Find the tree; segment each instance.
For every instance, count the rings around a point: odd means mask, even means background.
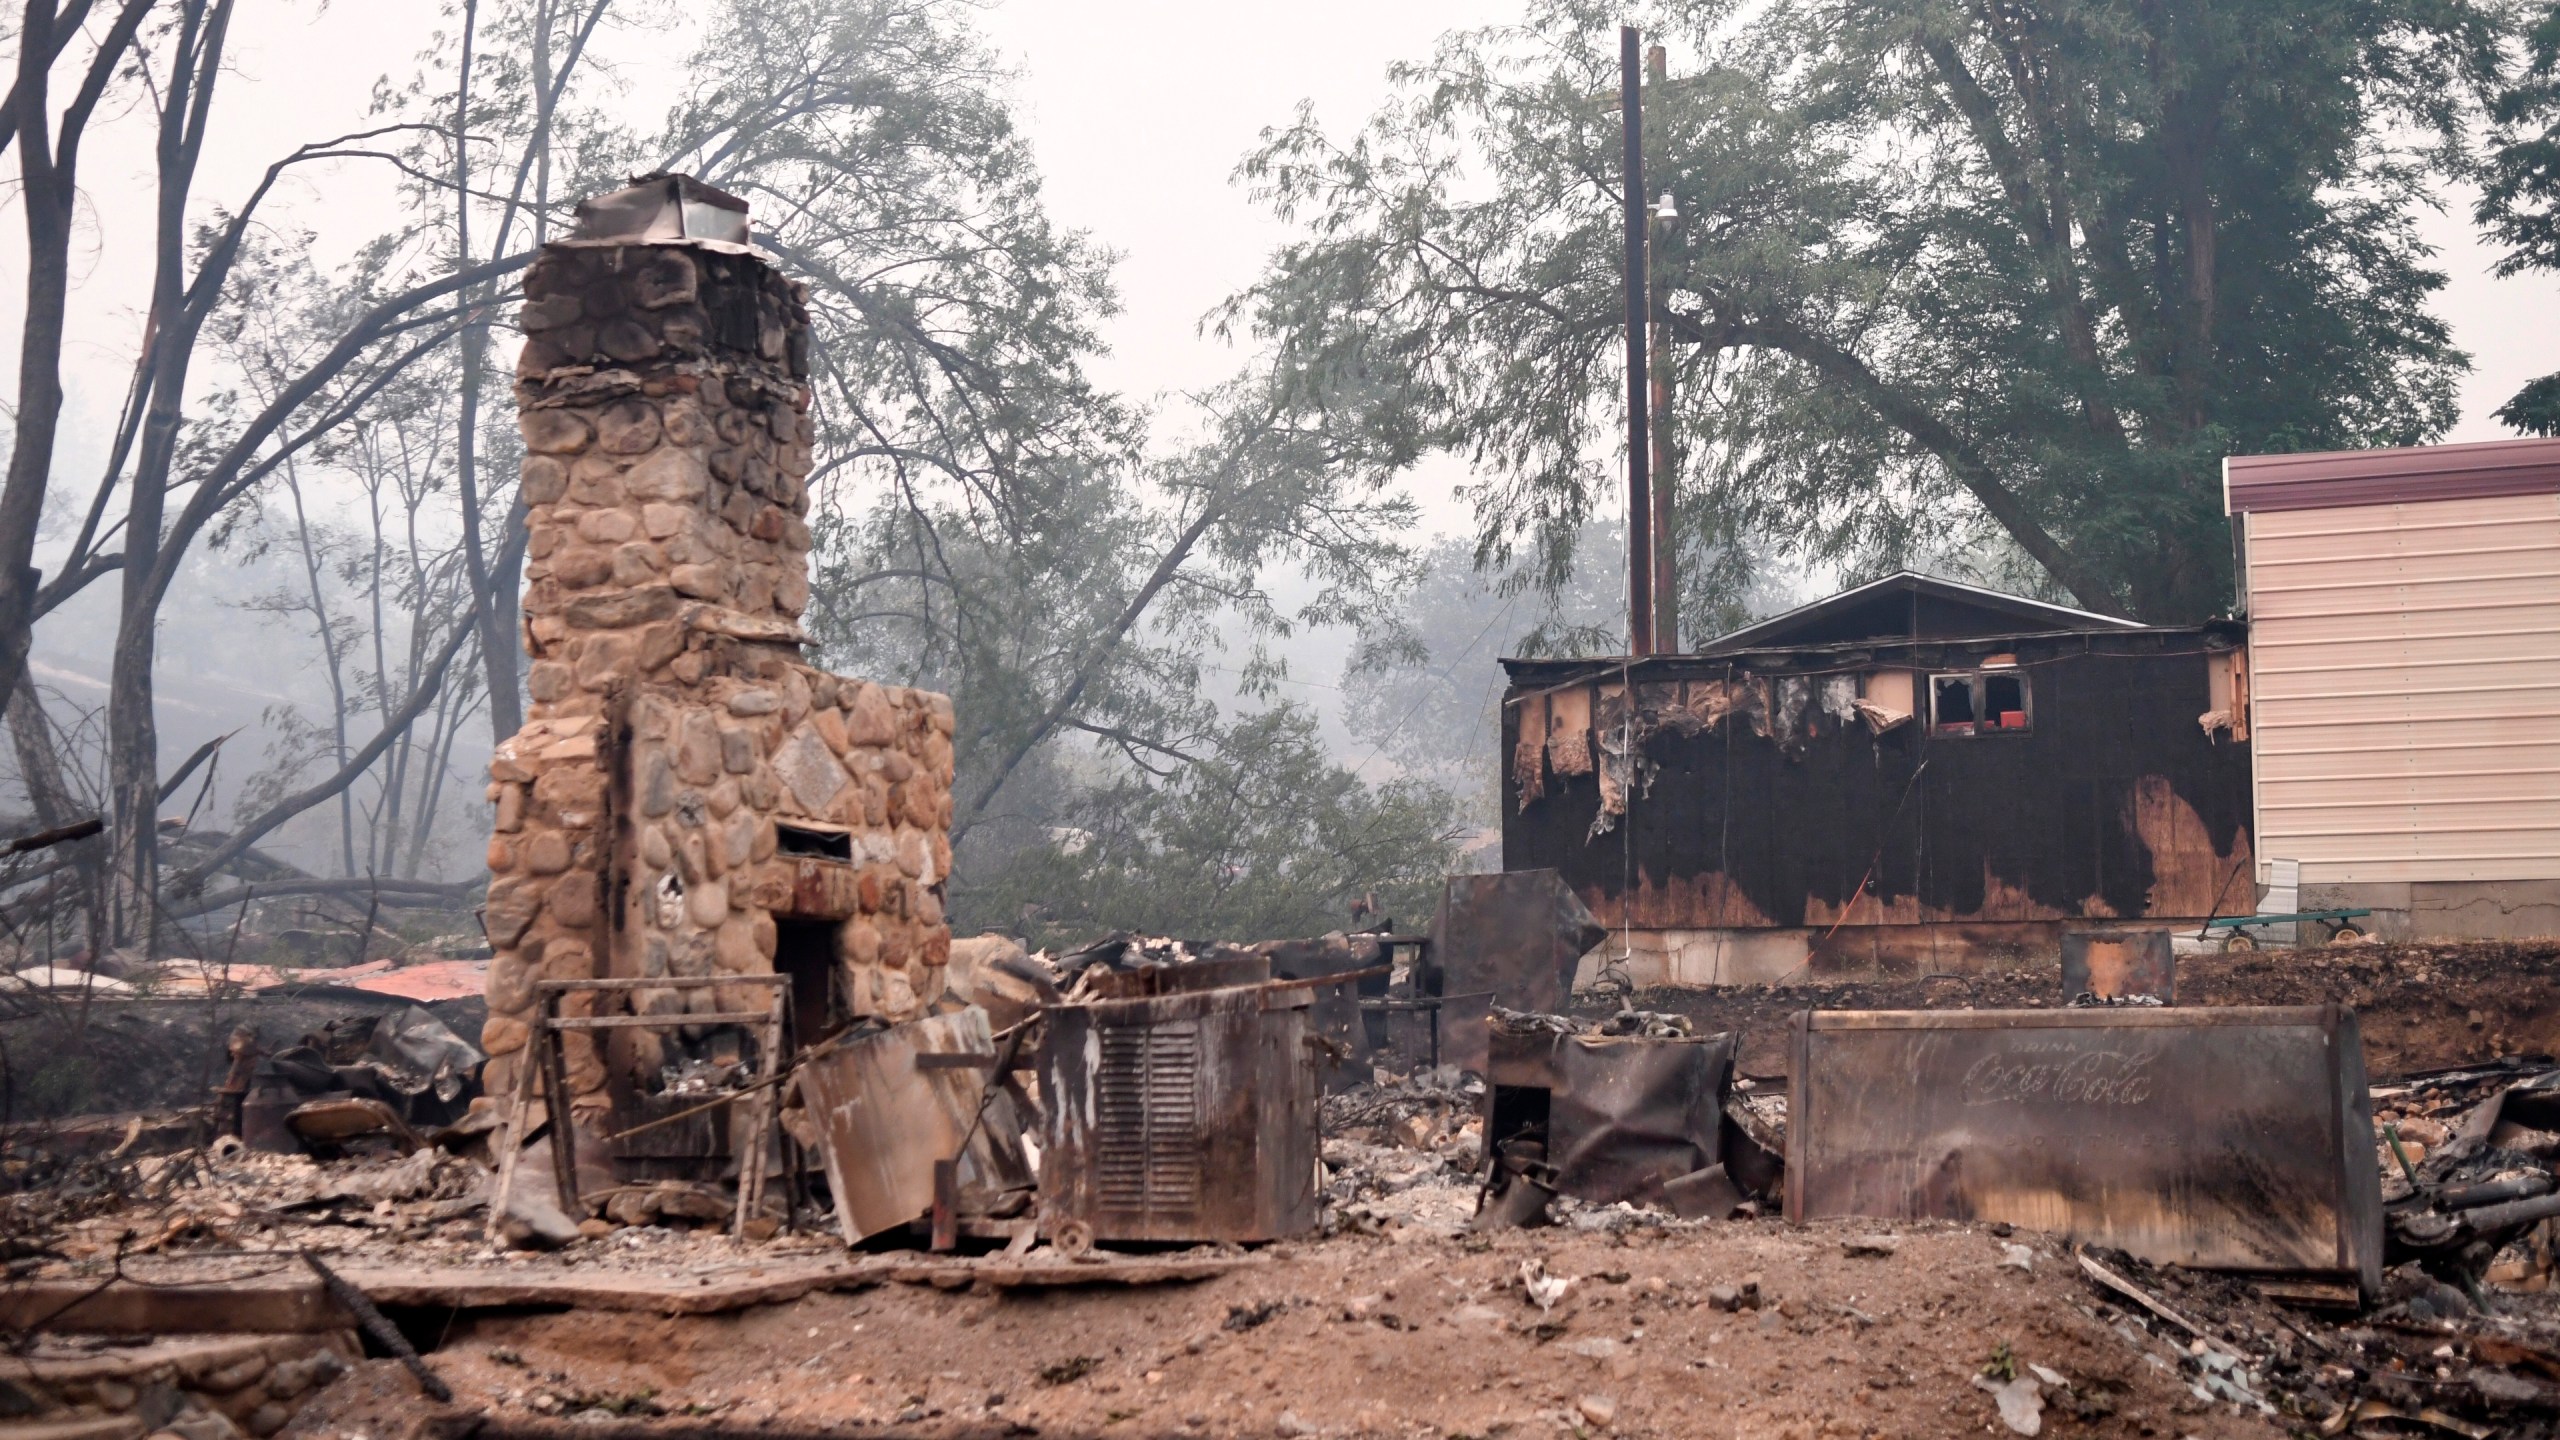
[[[1499,658],[1622,655],[1627,615],[1624,571],[1607,560],[1625,554],[1624,524],[1594,521],[1573,542],[1573,553],[1585,558],[1562,587],[1550,589],[1533,567],[1492,574],[1478,568],[1474,547],[1458,539],[1443,540],[1425,550],[1412,580],[1383,614],[1374,614],[1341,679],[1347,727],[1365,754],[1355,773],[1372,774],[1367,760],[1382,761],[1391,776],[1430,783],[1457,798],[1462,819],[1485,832],[1500,827],[1503,766],[1497,754],[1505,676]],[[1791,593],[1772,584],[1775,571],[1761,555],[1705,553],[1692,555],[1693,588],[1729,597],[1719,609],[1689,612],[1701,640],[1794,604]]]
[[[956,690],[964,717],[961,839],[1029,803],[1043,814],[1174,784],[1241,732],[1200,690],[1201,655],[1224,624],[1265,636],[1372,613],[1403,579],[1407,514],[1366,436],[1336,421],[1367,402],[1297,386],[1285,403],[1259,370],[1199,398],[1197,437],[1160,444],[1144,416],[1085,378],[1111,298],[1108,253],[1050,221],[996,61],[969,27],[967,0],[718,0],[682,17],[693,49],[660,124],[629,124],[614,107],[610,46],[629,0],[448,0],[445,27],[408,84],[380,87],[372,129],[291,151],[236,205],[211,205],[194,186],[234,0],[153,0],[132,43],[133,117],[158,139],[147,323],[104,468],[39,609],[119,572],[121,601],[104,748],[110,851],[104,943],[160,945],[157,922],[237,901],[216,872],[323,893],[356,886],[418,894],[458,732],[479,720],[510,734],[519,718],[514,606],[523,531],[506,360],[514,272],[568,221],[566,201],[653,169],[685,170],[754,200],[756,235],[810,291],[819,434],[821,604],[811,618],[840,664]],[[237,795],[230,829],[163,838],[156,673],[167,608],[216,546],[233,562],[274,567],[249,604],[312,645],[314,705],[275,722],[269,764]],[[343,271],[317,272],[277,186],[289,170],[388,165],[404,178],[403,207]],[[341,877],[279,873],[261,841],[321,806]],[[1283,613],[1262,586],[1277,565],[1316,577],[1316,599]],[[18,748],[54,743],[41,711],[11,706]],[[17,909],[68,899],[65,867]],[[47,769],[22,761],[32,795]]]
[[[1410,779],[1372,786],[1328,756],[1310,715],[1286,704],[1248,716],[1210,736],[1199,754],[1156,780],[1130,771],[1081,795],[1078,825],[953,882],[959,922],[1015,931],[1033,945],[1065,945],[1112,929],[1204,939],[1256,939],[1313,935],[1350,927],[1355,901],[1406,924],[1426,923],[1454,857],[1455,821],[1447,792]]]
[[[380,765],[382,804],[402,794],[410,726],[434,716],[430,753],[450,744],[446,675],[478,667],[494,727],[508,734],[519,714],[513,609],[523,518],[515,503],[510,396],[485,373],[512,301],[511,277],[562,219],[559,196],[593,193],[658,160],[762,196],[763,236],[810,272],[837,323],[826,346],[840,414],[899,455],[933,453],[987,474],[987,456],[1082,442],[1060,417],[1092,404],[1071,362],[1099,284],[1100,257],[1049,228],[989,65],[954,0],[728,0],[702,18],[692,86],[654,132],[614,124],[600,107],[610,82],[579,89],[615,0],[461,0],[415,84],[382,92],[380,126],[286,155],[236,207],[205,212],[194,186],[234,0],[135,0],[133,24],[107,37],[135,55],[142,119],[154,128],[157,188],[146,336],[106,466],[57,575],[26,602],[39,614],[100,576],[122,571],[123,593],[108,712],[110,943],[148,942],[163,890],[187,893],[301,811],[339,799]],[[287,475],[340,498],[365,491],[361,437],[422,372],[453,386],[452,442],[419,492],[443,494],[470,606],[400,665],[374,665],[368,694],[345,693],[317,780],[277,771],[225,840],[165,879],[159,869],[155,669],[160,612],[198,547],[231,533]],[[266,210],[285,171],[322,162],[389,164],[409,179],[409,208],[340,276],[297,271]],[[58,385],[48,405],[25,405],[13,473],[41,481]],[[59,324],[22,337],[30,354],[59,356]],[[14,117],[37,113],[23,67]],[[96,92],[117,74],[110,54],[91,67]],[[358,741],[351,705],[381,727]],[[50,369],[24,371],[39,400]],[[363,863],[387,870],[388,838]]]
[[[2474,214],[2493,240],[2511,247],[2496,272],[2508,277],[2531,270],[2560,271],[2560,4],[2547,3],[2532,18],[2524,38],[2522,62],[2490,110],[2496,127],[2483,176],[2482,195]],[[2529,382],[2496,413],[2499,419],[2519,431],[2545,437],[2560,436],[2560,371]]]
[[[1381,611],[1408,571],[1398,536],[1411,523],[1411,503],[1384,489],[1385,472],[1317,406],[1288,411],[1266,377],[1251,372],[1201,397],[1205,434],[1153,460],[1133,451],[1027,461],[999,472],[998,506],[967,485],[948,485],[940,495],[893,486],[865,514],[841,518],[822,553],[812,622],[834,662],[947,690],[960,714],[953,837],[963,856],[979,823],[998,814],[1013,779],[1049,747],[1075,736],[1099,742],[1142,771],[1166,777],[1209,754],[1221,726],[1216,706],[1201,695],[1201,660],[1230,621],[1250,635],[1280,636],[1299,624],[1356,623]],[[1262,584],[1266,569],[1291,565],[1318,584],[1313,596],[1290,613],[1279,610]],[[1271,666],[1259,657],[1246,665],[1248,692],[1267,697]]]
[[[34,621],[48,607],[33,560],[37,531],[46,509],[63,399],[61,364],[66,325],[73,218],[79,190],[78,157],[88,126],[132,48],[154,0],[120,0],[94,44],[83,43],[92,0],[28,0],[20,17],[15,77],[0,119],[0,150],[14,143],[20,158],[19,196],[29,245],[11,454],[0,490],[0,693],[15,698],[22,687],[25,660]],[[57,116],[53,103],[53,69],[68,55],[74,63],[75,89]]]
[[[2079,0],[1781,0],[1747,12],[1693,2],[1660,7],[1658,28],[1697,64],[1647,97],[1648,188],[1671,193],[1683,220],[1659,248],[1656,285],[1675,339],[1684,534],[1762,534],[1801,556],[1865,569],[1964,529],[1998,534],[2038,579],[2093,608],[2158,620],[2201,618],[2227,604],[2230,582],[2216,476],[2226,453],[2422,442],[2451,423],[2461,356],[2423,304],[2441,282],[2411,222],[2431,180],[2458,164],[2462,127],[2497,65],[2498,12],[2466,1],[2314,0],[2283,6]],[[1366,423],[1383,444],[1461,452],[1487,477],[1475,493],[1488,554],[1523,538],[1561,550],[1610,486],[1620,379],[1615,11],[1583,0],[1542,0],[1522,27],[1455,36],[1356,137],[1337,143],[1306,116],[1271,135],[1242,171],[1301,233],[1226,317],[1273,337],[1285,375],[1367,375],[1381,401]]]

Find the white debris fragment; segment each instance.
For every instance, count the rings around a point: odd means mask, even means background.
[[[2044,1403],[2039,1380],[2031,1375],[2000,1382],[1983,1375],[1975,1375],[1973,1384],[1994,1397],[2002,1423],[2015,1434],[2033,1437],[2039,1434]]]
[[[1520,1274],[1524,1290],[1543,1312],[1550,1312],[1569,1290],[1572,1283],[1570,1278],[1547,1275],[1542,1261],[1533,1258],[1522,1263]]]
[[[2002,1268],[2013,1268],[2023,1272],[2032,1273],[2033,1251],[2029,1245],[2018,1243],[2005,1243],[2001,1246],[2002,1257],[1999,1263]]]

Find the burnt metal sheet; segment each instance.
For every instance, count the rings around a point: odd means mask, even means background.
[[[1545,1014],[1563,1009],[1571,993],[1578,960],[1607,934],[1557,870],[1522,869],[1496,873],[1448,876],[1428,953],[1436,992],[1445,995],[1490,993],[1496,1006]]]
[[[984,1011],[970,1008],[834,1041],[825,1052],[804,1060],[797,1085],[813,1119],[840,1229],[849,1245],[923,1217],[933,1208],[935,1164],[958,1157],[958,1187],[964,1202],[1030,1186],[1032,1177],[1008,1108],[989,1104],[987,1119],[975,1125],[997,1053]],[[984,1063],[934,1063],[927,1056],[965,1056]]]
[[[1804,1012],[1794,1021],[1784,1209],[1790,1222],[1836,1217],[2004,1221],[2186,1267],[2333,1276],[2373,1291],[2380,1281],[2380,1197],[2358,1029],[2352,1011],[2337,1007],[1924,1012]]]
[[[1665,1183],[1719,1163],[1725,1092],[1735,1051],[1734,1036],[1670,1037],[1571,1035],[1506,1026],[1497,1016],[1489,1028],[1490,1056],[1485,1104],[1488,1150],[1533,1125],[1545,1128],[1547,1162],[1555,1167],[1555,1190],[1596,1203],[1661,1200]]]
[[[2170,931],[2158,926],[2107,926],[2066,928],[2061,939],[2062,994],[2066,1002],[2086,993],[2104,1001],[2147,996],[2166,1004],[2174,1003],[2174,957]]]
[[[1437,1023],[1440,1028],[1441,1063],[1480,1075],[1487,1073],[1490,1048],[1490,1013],[1494,997],[1488,992],[1443,994],[1440,998]]]
[[[1314,987],[1307,1016],[1311,1032],[1330,1042],[1319,1061],[1319,1079],[1327,1093],[1351,1089],[1371,1082],[1373,1047],[1359,1005],[1363,998],[1385,998],[1389,988],[1389,975],[1382,972],[1344,983]],[[1268,957],[1273,979],[1305,981],[1369,970],[1385,970],[1391,962],[1385,946],[1373,935],[1334,933],[1322,937],[1262,943],[1249,948]]]
[[[1042,1228],[1053,1237],[1073,1233],[1084,1240],[1191,1242],[1269,1240],[1310,1230],[1321,1216],[1315,1186],[1318,1077],[1308,1020],[1313,994],[1306,987],[1249,986],[1057,1006],[1048,1010],[1039,1070],[1046,1120],[1040,1179]]]

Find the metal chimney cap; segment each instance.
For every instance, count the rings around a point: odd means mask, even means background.
[[[742,245],[749,244],[748,202],[686,175],[659,173],[636,178],[630,187],[578,202],[575,239],[593,241],[658,241],[703,240]]]

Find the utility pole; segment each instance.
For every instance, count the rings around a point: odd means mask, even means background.
[[[1652,653],[1676,653],[1680,650],[1677,548],[1675,519],[1676,469],[1673,448],[1673,373],[1662,293],[1652,251],[1678,218],[1667,190],[1650,216],[1646,267],[1647,317],[1650,330],[1648,431],[1650,442],[1652,641]],[[1646,76],[1659,94],[1667,76],[1666,49],[1657,43],[1646,51]]]
[[[1621,26],[1621,102],[1623,133],[1623,181],[1629,506],[1628,510],[1629,572],[1629,654],[1638,657],[1654,654],[1653,501],[1650,492],[1651,447],[1648,408],[1648,220],[1644,195],[1641,100],[1642,68],[1640,31],[1634,26]]]

